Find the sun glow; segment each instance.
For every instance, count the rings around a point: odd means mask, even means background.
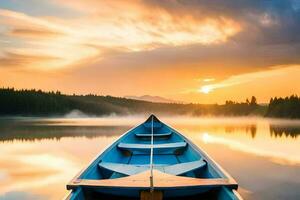
[[[205,94],[211,93],[210,92],[214,89],[209,85],[205,85],[207,86],[203,86],[200,88],[200,92],[204,93]]]

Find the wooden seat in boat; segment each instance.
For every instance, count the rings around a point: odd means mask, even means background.
[[[199,160],[195,161],[165,166],[153,166],[158,170],[164,172],[168,174],[177,175],[181,175],[185,173],[199,169],[205,167],[207,163],[203,160]],[[101,168],[126,175],[132,175],[137,174],[141,172],[145,171],[150,168],[149,167],[148,165],[136,165],[117,163],[105,162],[101,162],[97,165]]]
[[[151,144],[144,144],[126,143],[122,143],[122,142],[118,144],[118,148],[120,149],[132,151],[145,151],[147,152],[151,150]],[[170,143],[154,144],[153,147],[154,153],[155,151],[164,150],[175,150],[179,149],[184,148],[188,145],[187,144],[186,142],[176,142],[174,143]]]
[[[186,173],[192,171],[205,167],[207,165],[206,161],[202,160],[200,160],[189,162],[181,163],[173,165],[171,165],[163,167],[163,171],[168,174],[177,175],[181,175]]]
[[[139,166],[127,164],[116,163],[106,162],[101,162],[97,165],[101,168],[103,168],[112,171],[120,173],[126,175],[133,175],[139,173],[148,169],[148,167],[144,166]]]
[[[166,137],[171,135],[173,133],[171,132],[168,132],[164,133],[154,133],[153,136],[156,137]],[[136,133],[134,134],[138,137],[151,137],[151,133]]]

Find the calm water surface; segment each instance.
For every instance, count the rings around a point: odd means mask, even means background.
[[[14,200],[19,199],[31,200],[44,199],[61,199],[66,193],[65,186],[70,179],[84,167],[102,150],[124,132],[136,124],[143,122],[144,118],[76,118],[72,119],[58,118],[26,118],[0,119],[0,199]],[[239,182],[239,191],[245,199],[300,199],[300,121],[286,121],[249,118],[160,118],[187,136],[196,144],[203,149]]]

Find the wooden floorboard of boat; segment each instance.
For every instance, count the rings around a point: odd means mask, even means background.
[[[153,170],[154,183],[154,187],[157,188],[183,187],[200,186],[227,186],[234,189],[237,188],[237,183],[233,179],[215,178],[203,179],[205,178],[193,178],[180,176],[176,176],[164,173],[157,170]],[[68,189],[76,188],[78,186],[103,187],[127,187],[148,188],[150,187],[150,183],[149,179],[150,175],[150,171],[146,171],[138,174],[121,178],[114,179],[92,180],[83,179],[79,180],[74,180],[68,185]]]

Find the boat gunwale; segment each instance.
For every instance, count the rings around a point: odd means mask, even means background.
[[[209,187],[223,187],[234,190],[237,190],[237,185],[236,183],[232,183],[227,179],[217,178],[215,179],[209,179],[209,183],[194,185],[180,185],[172,186],[174,185],[166,186],[154,186],[154,188],[159,190],[170,189],[192,188]],[[81,181],[77,183],[72,184],[68,186],[69,190],[70,190],[82,187],[95,188],[118,188],[122,187],[124,189],[148,189],[150,188],[150,184],[146,186],[140,186],[133,185],[129,186],[127,185],[122,185],[122,183],[119,184],[121,185],[103,185],[102,180],[81,179]],[[103,179],[106,180],[114,180],[112,179]],[[122,180],[116,179],[117,181],[121,181]],[[206,180],[208,179],[203,179]]]
[[[82,192],[82,188],[81,187],[77,187],[76,190],[71,189],[73,190],[68,190],[68,192],[63,199],[64,200],[72,200],[73,195],[77,195]]]
[[[73,192],[76,192],[72,190],[68,190],[68,191],[65,195],[63,199],[64,200],[70,200],[73,194]]]
[[[231,191],[233,192],[233,193],[237,199],[238,200],[243,200],[243,198],[240,194],[237,189],[235,189]]]

